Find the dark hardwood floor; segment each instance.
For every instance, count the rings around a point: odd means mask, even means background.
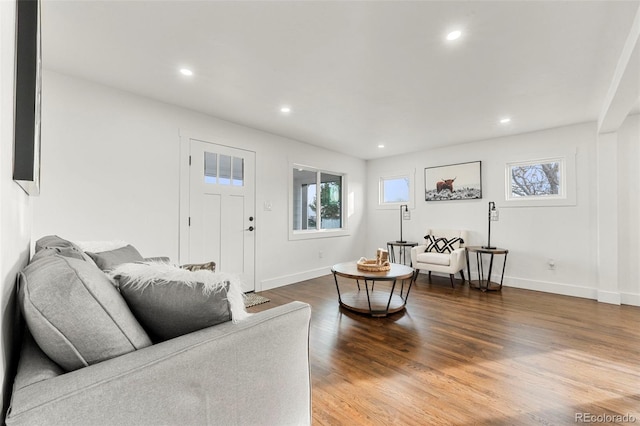
[[[640,307],[605,305],[589,300],[505,287],[501,292],[483,293],[457,281],[455,289],[451,288],[448,278],[433,277],[431,284],[422,274],[410,292],[406,311],[383,318],[372,318],[339,308],[333,275],[322,277],[260,293],[272,301],[249,309],[256,312],[297,299],[312,305],[310,337],[310,357],[313,421],[315,425],[564,425],[575,424],[578,416],[633,416],[629,418],[607,417],[605,424],[628,424],[634,417],[640,425]]]

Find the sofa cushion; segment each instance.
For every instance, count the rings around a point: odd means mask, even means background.
[[[48,235],[50,236],[45,236],[36,241],[35,248],[34,260],[41,257],[45,257],[54,254],[59,254],[66,257],[70,257],[85,260],[90,262],[94,262],[85,254],[82,249],[72,242],[61,238],[56,235]]]
[[[141,262],[145,260],[139,252],[131,245],[126,245],[126,246],[111,250],[97,253],[91,252],[87,252],[87,253],[101,270],[106,271],[112,270],[120,264],[134,262]]]
[[[450,264],[450,260],[451,256],[449,254],[441,253],[427,252],[417,254],[416,258],[417,262],[422,263],[434,264],[438,265],[449,266]]]
[[[64,369],[70,371],[111,358],[151,345],[151,340],[128,308],[125,301],[111,283],[106,275],[92,263],[55,254],[33,261],[19,274],[19,302],[28,327],[35,340],[43,351]]]
[[[452,238],[440,237],[432,235],[427,235],[424,237],[427,245],[426,251],[436,253],[450,253],[459,248],[460,248],[461,243],[465,243],[461,238],[457,237]]]
[[[244,297],[237,277],[205,270],[190,271],[171,264],[146,262],[124,264],[117,267],[110,274],[119,284],[120,291],[132,311],[154,340],[162,341],[230,320],[238,321],[245,318],[247,314],[244,305]]]

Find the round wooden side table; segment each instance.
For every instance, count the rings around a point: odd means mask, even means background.
[[[397,241],[387,241],[387,249],[389,253],[389,262],[394,263],[406,264],[406,250],[419,245],[417,242],[405,241],[401,242]],[[398,261],[396,263],[395,251],[395,246],[399,246]],[[411,265],[411,257],[410,259],[410,267]]]
[[[466,255],[467,269],[469,277],[469,286],[484,291],[498,291],[502,289],[504,274],[507,258],[508,250],[503,248],[494,247],[490,248],[479,246],[465,246],[467,257]],[[493,267],[494,255],[503,255],[504,257],[500,282],[498,283],[491,281],[491,276]],[[476,253],[476,261],[478,276],[478,281],[472,280],[469,257],[471,253]],[[489,254],[490,256],[488,272],[486,279],[484,275],[484,264],[482,261],[482,255]]]

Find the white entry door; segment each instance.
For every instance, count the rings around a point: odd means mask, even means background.
[[[216,262],[218,272],[237,274],[242,278],[244,292],[255,291],[255,198],[254,193],[255,153],[226,146],[190,139],[189,220],[189,263],[204,263],[212,260]]]

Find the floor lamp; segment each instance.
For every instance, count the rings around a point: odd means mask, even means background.
[[[491,246],[490,240],[491,236],[491,222],[494,221],[498,221],[498,210],[497,210],[494,202],[489,202],[488,217],[488,242],[486,246],[482,246],[483,249],[493,249],[497,248],[495,246]]]
[[[400,243],[406,243],[405,239],[404,241],[403,238],[402,234],[403,228],[403,207],[405,212],[409,211],[408,210],[408,205],[401,205],[400,208],[400,239],[395,242]]]

